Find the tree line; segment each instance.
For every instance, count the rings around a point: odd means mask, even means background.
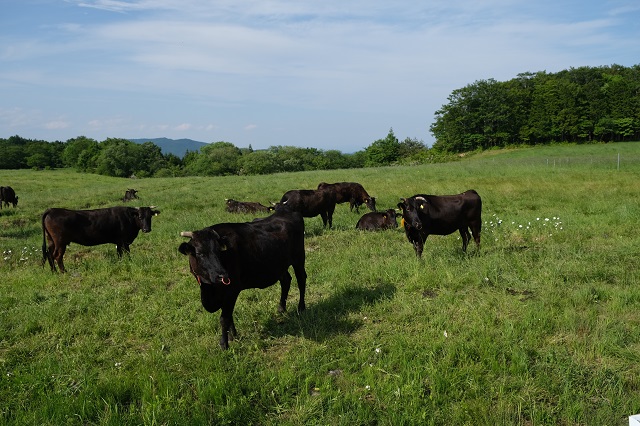
[[[254,150],[250,147],[241,149],[229,142],[222,141],[209,144],[196,151],[189,151],[181,158],[173,154],[163,154],[158,146],[152,142],[137,144],[126,139],[110,138],[100,142],[84,136],[70,139],[65,142],[52,142],[26,139],[16,135],[5,139],[0,138],[0,169],[38,169],[75,168],[78,172],[93,173],[117,177],[159,177],[249,175],[315,170],[342,169],[442,161],[442,155],[431,150],[421,141],[409,138],[400,142],[391,128],[386,137],[375,141],[363,151],[347,154],[334,150],[325,150],[287,146],[275,146],[262,150]]]
[[[454,160],[457,153],[517,145],[531,145],[565,142],[579,143],[640,140],[640,65],[629,67],[613,65],[609,66],[573,68],[556,73],[522,73],[510,81],[480,80],[452,92],[447,103],[435,112],[435,119],[429,130],[437,140],[430,149],[421,141],[411,138],[400,141],[391,128],[386,137],[375,141],[362,151],[346,154],[340,151],[288,146],[272,146],[267,149],[238,148],[230,142],[220,141],[209,144],[197,151],[188,151],[181,159],[173,154],[163,154],[160,148],[152,142],[137,144],[126,139],[109,138],[101,142],[82,136],[60,143],[26,139],[16,135],[0,141],[0,169],[40,169],[70,167],[79,171],[119,177],[144,177],[250,175],[313,170],[342,169],[392,165],[433,163]]]
[[[532,145],[556,142],[572,142],[577,143],[640,140],[640,65],[629,67],[613,65],[609,66],[573,68],[556,73],[523,73],[508,81],[500,82],[493,79],[477,81],[451,93],[446,104],[435,113],[435,119],[430,129],[436,140],[433,148],[451,152],[462,152],[521,144]]]

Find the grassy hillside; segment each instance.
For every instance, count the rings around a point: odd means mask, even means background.
[[[581,146],[558,146],[487,152],[450,164],[237,177],[125,180],[68,171],[0,171],[0,185],[11,185],[20,198],[19,207],[0,211],[0,424],[253,424],[257,425],[574,424],[624,424],[630,414],[640,413],[640,233],[640,143]],[[378,201],[379,209],[394,208],[400,198],[419,193],[448,194],[475,188],[483,198],[482,248],[463,254],[458,234],[428,237],[422,261],[417,260],[401,229],[377,233],[358,232],[354,228],[359,216],[344,205],[337,206],[333,230],[323,230],[320,217],[306,219],[307,312],[295,314],[298,291],[293,284],[286,315],[276,314],[279,289],[247,290],[240,295],[234,316],[240,336],[225,353],[219,349],[219,314],[208,314],[200,305],[198,285],[189,272],[187,259],[177,251],[181,231],[198,229],[218,222],[251,220],[254,216],[225,213],[224,198],[265,202],[277,201],[286,190],[342,180],[359,181]],[[41,267],[41,214],[47,207],[94,208],[118,205],[126,188],[137,188],[140,199],[128,205],[156,205],[163,213],[154,219],[152,233],[137,236],[128,259],[118,260],[113,246],[85,247],[71,244],[64,259],[69,273],[61,276]]]

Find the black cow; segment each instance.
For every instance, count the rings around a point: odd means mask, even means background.
[[[313,217],[320,215],[323,221],[323,227],[327,226],[332,227],[332,216],[334,212],[336,203],[335,193],[331,190],[320,189],[318,190],[291,190],[286,192],[282,197],[279,204],[285,206],[289,209],[301,213],[303,217]]]
[[[389,209],[384,212],[370,212],[363,215],[358,221],[356,225],[356,229],[367,230],[381,230],[393,228],[398,228],[397,219],[397,212],[393,209]]]
[[[125,192],[125,194],[122,200],[125,202],[130,201],[134,199],[138,199],[140,198],[136,195],[138,191],[134,189],[127,189]]]
[[[0,189],[0,210],[3,203],[5,207],[8,207],[10,202],[14,208],[18,205],[18,198],[15,194],[15,191],[9,186],[4,187],[3,185]]]
[[[67,245],[74,243],[86,246],[91,246],[109,243],[116,244],[117,253],[120,258],[123,252],[130,252],[129,246],[136,238],[140,230],[144,233],[151,232],[151,217],[161,213],[153,207],[125,207],[121,206],[91,210],[72,210],[61,208],[52,208],[45,211],[42,217],[43,239],[42,251],[43,255],[42,265],[48,260],[51,270],[55,272],[54,260],[56,261],[61,272],[65,272],[63,258]]]
[[[225,199],[226,205],[226,211],[234,213],[247,213],[268,212],[273,209],[258,202],[242,202],[231,199]]]
[[[438,196],[434,195],[418,194],[404,200],[397,205],[402,211],[403,221],[407,238],[413,244],[417,257],[421,257],[424,243],[429,235],[448,235],[458,230],[462,238],[463,250],[465,252],[471,237],[469,227],[479,250],[480,246],[481,218],[482,203],[481,198],[475,190],[469,190],[461,194]]]
[[[328,189],[334,192],[337,205],[345,202],[349,202],[351,212],[355,206],[357,212],[359,213],[359,209],[360,205],[365,204],[371,211],[376,212],[375,197],[370,197],[366,190],[365,190],[361,184],[353,182],[340,182],[331,184],[322,182],[318,185],[318,189]]]
[[[178,248],[181,253],[189,256],[190,270],[200,285],[201,303],[207,311],[213,313],[221,309],[220,323],[222,334],[220,345],[223,349],[227,349],[229,339],[233,340],[236,334],[233,316],[234,306],[241,291],[250,288],[265,288],[280,281],[281,293],[278,311],[284,312],[292,278],[288,270],[292,265],[296,278],[300,294],[298,312],[305,310],[305,292],[307,275],[305,269],[304,224],[302,215],[279,206],[273,215],[252,222],[242,223],[221,223],[194,232],[181,232],[182,236],[190,238],[189,242],[182,243]]]

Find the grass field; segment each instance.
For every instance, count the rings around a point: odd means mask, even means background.
[[[447,164],[234,177],[123,180],[68,171],[0,171],[0,185],[12,185],[20,199],[18,207],[0,211],[0,424],[57,425],[63,424],[136,425],[221,424],[244,425],[455,425],[621,425],[640,408],[640,143],[575,146],[563,145],[482,153]],[[394,208],[400,199],[417,193],[452,194],[475,188],[483,198],[482,249],[462,253],[459,235],[430,236],[419,261],[401,229],[376,233],[357,232],[354,228],[359,216],[344,205],[337,206],[333,230],[323,230],[320,217],[305,219],[308,282],[306,312],[295,314],[298,294],[294,279],[286,315],[276,313],[279,286],[242,292],[233,315],[240,335],[225,352],[219,349],[219,314],[208,314],[200,305],[198,285],[189,272],[187,259],[178,252],[181,231],[196,230],[215,223],[253,220],[254,216],[225,213],[224,198],[271,203],[289,189],[314,187],[320,182],[358,181],[377,199],[378,209]],[[85,247],[72,244],[64,257],[68,274],[53,274],[41,265],[41,214],[47,207],[95,208],[119,205],[126,188],[138,189],[140,199],[129,205],[156,205],[161,211],[150,234],[140,234],[131,247],[131,257],[118,260],[114,246]]]

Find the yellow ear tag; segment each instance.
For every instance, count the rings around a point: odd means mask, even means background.
[[[421,204],[420,207],[420,209],[424,210],[422,209],[424,209],[424,205]]]
[[[405,221],[403,217],[401,220],[401,225],[399,226],[404,227]]]

